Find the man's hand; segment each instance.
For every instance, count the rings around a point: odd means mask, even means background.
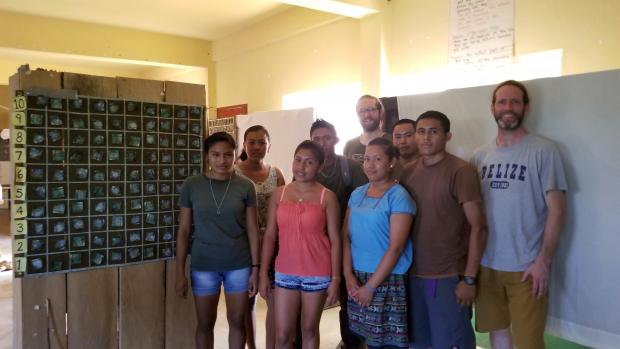
[[[464,281],[460,281],[457,285],[455,291],[457,302],[461,306],[468,307],[472,305],[476,295],[476,285],[467,285]]]
[[[531,276],[532,282],[532,294],[539,299],[545,295],[548,291],[549,269],[549,263],[545,262],[540,257],[530,264],[524,272],[520,282],[526,282]]]

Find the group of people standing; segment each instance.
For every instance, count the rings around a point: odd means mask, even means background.
[[[558,150],[550,141],[526,132],[522,123],[529,110],[529,97],[525,86],[511,79],[495,87],[490,108],[498,127],[497,138],[477,151],[470,163],[445,151],[451,137],[449,117],[438,111],[426,111],[415,120],[403,119],[394,124],[392,135],[383,131],[384,109],[379,98],[364,94],[355,106],[364,133],[346,143],[343,156],[334,153],[339,139],[334,125],[320,119],[311,124],[310,139],[299,144],[292,155],[293,182],[286,184],[280,170],[263,162],[270,145],[270,135],[264,127],[256,125],[245,131],[243,147],[247,158],[235,165],[235,140],[226,133],[215,133],[205,140],[206,173],[188,178],[181,189],[179,227],[177,238],[177,294],[186,296],[188,288],[186,271],[187,255],[191,254],[190,274],[197,315],[196,347],[211,348],[220,290],[224,286],[231,348],[255,348],[253,310],[257,292],[267,301],[266,348],[320,348],[319,322],[324,305],[340,302],[341,347],[398,348],[476,348],[471,318],[475,302],[477,330],[491,333],[492,348],[544,348],[543,336],[546,319],[550,263],[563,226],[567,185]]]

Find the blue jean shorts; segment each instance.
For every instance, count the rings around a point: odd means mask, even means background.
[[[326,290],[329,286],[331,281],[331,276],[299,276],[291,275],[280,273],[276,271],[275,274],[275,285],[278,287],[291,290],[296,290],[306,292],[317,292]]]
[[[230,293],[247,292],[249,288],[249,279],[251,272],[251,267],[239,269],[223,272],[198,271],[192,270],[191,273],[192,291],[195,296],[206,296],[218,294],[220,290],[223,282],[225,293]]]

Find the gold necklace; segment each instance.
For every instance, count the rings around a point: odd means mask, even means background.
[[[215,197],[212,185],[212,180],[210,176],[209,175],[209,180],[210,188],[213,200],[216,207],[216,212],[218,216],[221,214],[221,209],[229,188],[231,180],[233,175],[231,174],[228,181],[226,188],[221,200],[220,199],[219,205]]]

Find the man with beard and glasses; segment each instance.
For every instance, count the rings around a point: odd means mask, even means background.
[[[564,226],[566,179],[559,151],[551,141],[527,132],[522,123],[529,110],[529,97],[525,85],[510,79],[498,85],[493,92],[491,110],[498,127],[497,137],[489,144],[476,151],[473,160],[481,180],[481,187],[488,223],[488,242],[481,261],[478,296],[476,300],[476,327],[478,331],[489,332],[492,349],[514,347],[531,349],[544,348],[543,336],[547,317],[549,273],[551,261]]]
[[[345,157],[355,160],[362,164],[365,150],[367,144],[374,139],[379,137],[383,137],[391,142],[391,135],[383,131],[384,113],[384,107],[380,100],[376,97],[369,95],[363,95],[358,100],[356,107],[356,111],[363,130],[361,135],[348,141],[345,146],[343,152]]]

